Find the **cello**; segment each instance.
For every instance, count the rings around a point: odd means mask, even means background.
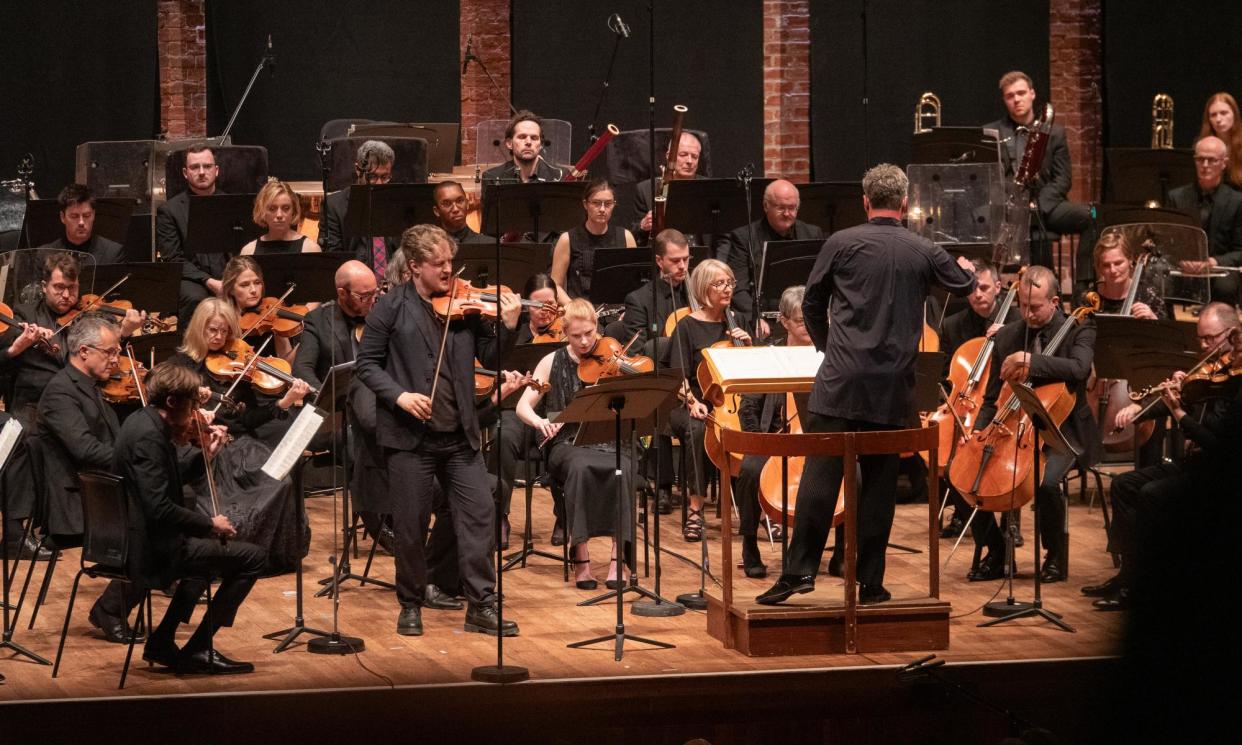
[[[726,428],[741,431],[740,412],[741,394],[726,394],[718,400],[712,401],[713,410],[706,423],[704,435],[704,447],[711,462],[722,472],[734,477],[740,474],[742,456],[735,454],[726,454],[721,441],[721,429]],[[711,386],[710,372],[705,363],[700,363],[696,371],[697,377],[701,390],[706,391]],[[749,346],[744,342],[732,338],[714,343],[713,348]],[[738,328],[731,310],[726,306],[724,315],[727,328],[730,332]]]
[[[997,411],[991,422],[977,431],[959,446],[949,466],[949,476],[952,486],[979,509],[991,512],[1004,512],[1022,507],[1034,498],[1035,478],[1033,471],[1034,443],[1034,428],[1019,404],[1008,383],[1003,383],[998,397]],[[1039,385],[1034,391],[1056,425],[1060,426],[1072,412],[1076,398],[1063,381]],[[1061,325],[1043,351],[1043,355],[1053,355],[1073,329],[1099,308],[1099,296],[1093,292],[1086,295],[1089,305],[1077,308]]]
[[[784,459],[787,465],[783,477],[781,458],[769,458],[761,472],[758,494],[760,507],[771,521],[792,527],[795,517],[796,500],[805,463],[805,456],[797,456]],[[794,395],[787,392],[785,408],[787,419],[786,428],[789,434],[802,434],[803,430]],[[835,527],[843,523],[845,515],[845,487],[843,478],[834,510],[831,527]]]
[[[1091,410],[1095,415],[1100,426],[1102,443],[1106,452],[1115,453],[1137,450],[1153,435],[1156,423],[1153,419],[1130,424],[1119,430],[1114,427],[1118,413],[1130,404],[1130,388],[1127,380],[1101,378],[1088,388],[1088,399],[1092,401]],[[1140,279],[1151,253],[1144,253],[1136,262],[1123,304],[1117,315],[1130,317],[1136,299]]]

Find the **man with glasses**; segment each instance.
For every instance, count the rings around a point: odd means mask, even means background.
[[[94,257],[96,264],[109,264],[122,263],[126,260],[123,247],[118,243],[94,233],[95,213],[94,195],[90,188],[81,184],[69,184],[58,194],[59,218],[64,230],[63,236],[52,242],[48,247],[63,250],[68,250],[88,254]]]
[[[182,173],[188,188],[169,199],[157,208],[156,221],[157,248],[162,262],[182,262],[182,277],[180,286],[178,316],[179,328],[184,328],[199,303],[207,297],[220,295],[222,290],[221,275],[229,257],[226,253],[195,254],[187,258],[185,248],[189,226],[189,199],[190,195],[205,196],[221,193],[218,187],[219,168],[212,150],[207,145],[197,144],[187,148]]]
[[[1192,444],[1184,458],[1131,471],[1115,478],[1109,490],[1114,511],[1108,533],[1108,550],[1121,558],[1120,571],[1106,582],[1082,587],[1083,594],[1097,599],[1093,606],[1102,611],[1126,610],[1130,605],[1135,553],[1140,550],[1152,553],[1141,546],[1142,539],[1156,536],[1161,528],[1176,523],[1175,510],[1181,515],[1185,506],[1178,506],[1179,499],[1198,494],[1195,471],[1203,468],[1209,455],[1204,449],[1220,435],[1237,436],[1222,429],[1237,423],[1238,402],[1224,398],[1214,398],[1183,408],[1179,386],[1186,373],[1178,371],[1172,378],[1175,390],[1143,415],[1143,419],[1173,417],[1177,426]],[[1212,302],[1202,308],[1197,325],[1198,345],[1204,354],[1214,350],[1229,352],[1231,335],[1240,326],[1236,308],[1221,302]],[[1139,418],[1140,404],[1132,404],[1117,414],[1116,426],[1121,427]]]
[[[1206,136],[1196,142],[1194,152],[1197,182],[1172,189],[1169,193],[1170,206],[1198,216],[1200,224],[1207,234],[1209,242],[1209,256],[1206,262],[1182,262],[1182,270],[1193,272],[1212,272],[1214,267],[1242,267],[1242,194],[1222,181],[1229,162],[1228,146],[1216,136]],[[1226,276],[1213,278],[1211,282],[1212,299],[1238,305],[1240,284],[1236,273],[1230,272]]]
[[[318,241],[324,252],[347,251],[354,253],[356,259],[371,268],[376,278],[382,281],[385,276],[389,258],[399,246],[399,237],[351,236],[346,240],[344,234],[344,226],[347,217],[351,188],[347,187],[327,195],[324,200]],[[367,140],[359,146],[355,160],[356,185],[378,185],[391,183],[396,153],[389,145],[379,140]]]
[[[765,190],[762,201],[764,216],[754,222],[735,229],[716,244],[716,258],[728,264],[734,273],[738,283],[731,305],[732,309],[748,323],[752,320],[752,305],[758,277],[751,274],[752,263],[758,273],[764,244],[770,241],[797,240],[822,240],[825,236],[820,228],[797,219],[801,199],[796,186],[787,180],[779,179],[770,183]],[[778,298],[768,298],[765,306],[774,305]],[[766,335],[766,324],[761,324],[760,335]]]
[[[446,231],[459,244],[479,244],[494,243],[494,238],[474,231],[467,223],[467,217],[469,210],[468,199],[460,183],[449,180],[439,183],[434,189],[432,210],[438,225]]]

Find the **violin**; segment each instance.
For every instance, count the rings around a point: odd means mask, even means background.
[[[557,317],[537,334],[532,339],[531,344],[546,344],[559,343],[565,341],[565,336],[561,317]]]
[[[223,350],[209,354],[205,361],[208,372],[215,378],[222,381],[236,381],[239,376],[249,381],[253,387],[268,395],[280,395],[297,379],[291,374],[291,366],[289,362],[278,357],[269,357],[257,356],[253,348],[242,339],[238,338]],[[310,394],[315,395],[318,391],[312,388]]]
[[[146,406],[145,385],[145,379],[150,371],[141,363],[128,356],[120,356],[117,360],[117,365],[108,380],[104,381],[100,389],[101,395],[106,401],[117,404],[136,401]]]
[[[85,294],[80,297],[76,306],[57,318],[57,322],[63,327],[71,324],[85,313],[94,312],[101,313],[113,316],[119,323],[125,316],[128,311],[133,309],[133,303],[125,299],[105,300],[101,295]],[[172,330],[175,326],[175,321],[167,321],[162,319],[156,314],[148,313],[140,329],[144,333],[166,332]]]
[[[243,335],[271,333],[284,338],[296,336],[302,333],[304,324],[305,316],[309,311],[308,306],[286,304],[282,302],[282,298],[264,297],[256,307],[246,311],[240,315],[239,322]]]
[[[498,374],[493,370],[485,369],[480,361],[476,359],[474,372],[475,382],[475,398],[481,398],[489,395],[493,392]],[[523,388],[529,388],[545,394],[550,388],[550,384],[539,381],[534,378],[523,384]]]
[[[497,318],[499,306],[499,297],[501,293],[512,293],[507,286],[488,285],[483,287],[476,287],[466,280],[458,277],[454,279],[449,293],[432,299],[432,306],[437,316],[452,321],[461,319],[468,315],[480,315],[487,318]],[[564,310],[557,304],[524,299],[520,299],[521,305],[526,308],[536,308],[563,315]]]
[[[12,327],[24,329],[26,326],[33,325],[15,319],[12,310],[7,304],[0,302],[0,333],[3,333]],[[60,353],[60,345],[44,339],[40,339],[35,342],[34,346],[49,354],[55,355]]]
[[[1188,370],[1181,382],[1171,380],[1130,393],[1129,398],[1136,403],[1147,402],[1136,416],[1135,420],[1143,416],[1161,400],[1160,396],[1166,389],[1180,388],[1183,403],[1189,405],[1213,398],[1231,397],[1236,394],[1235,375],[1242,373],[1242,358],[1237,358],[1226,350],[1230,339],[1224,339]]]
[[[579,380],[588,385],[594,385],[604,378],[644,373],[654,371],[654,361],[649,357],[638,355],[628,355],[627,351],[637,338],[637,334],[624,346],[615,339],[605,336],[599,338],[589,353],[580,360],[578,370]]]

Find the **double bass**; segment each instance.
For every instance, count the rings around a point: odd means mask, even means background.
[[[985,511],[1002,512],[1022,507],[1034,498],[1036,476],[1033,472],[1034,444],[1034,428],[1008,383],[1004,383],[998,395],[997,411],[992,421],[959,445],[949,467],[949,481],[966,499]],[[1055,382],[1038,386],[1034,391],[1056,425],[1060,426],[1072,412],[1076,399],[1065,383]],[[1089,292],[1086,297],[1090,305],[1079,307],[1068,317],[1043,350],[1044,355],[1053,355],[1073,329],[1099,308],[1099,296]]]

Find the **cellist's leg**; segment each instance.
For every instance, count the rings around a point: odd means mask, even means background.
[[[1061,454],[1044,451],[1044,474],[1036,495],[1040,512],[1038,528],[1047,558],[1045,563],[1052,568],[1044,574],[1046,581],[1057,581],[1064,578],[1064,570],[1068,547],[1067,509],[1061,491],[1061,481],[1074,463],[1074,458]]]

